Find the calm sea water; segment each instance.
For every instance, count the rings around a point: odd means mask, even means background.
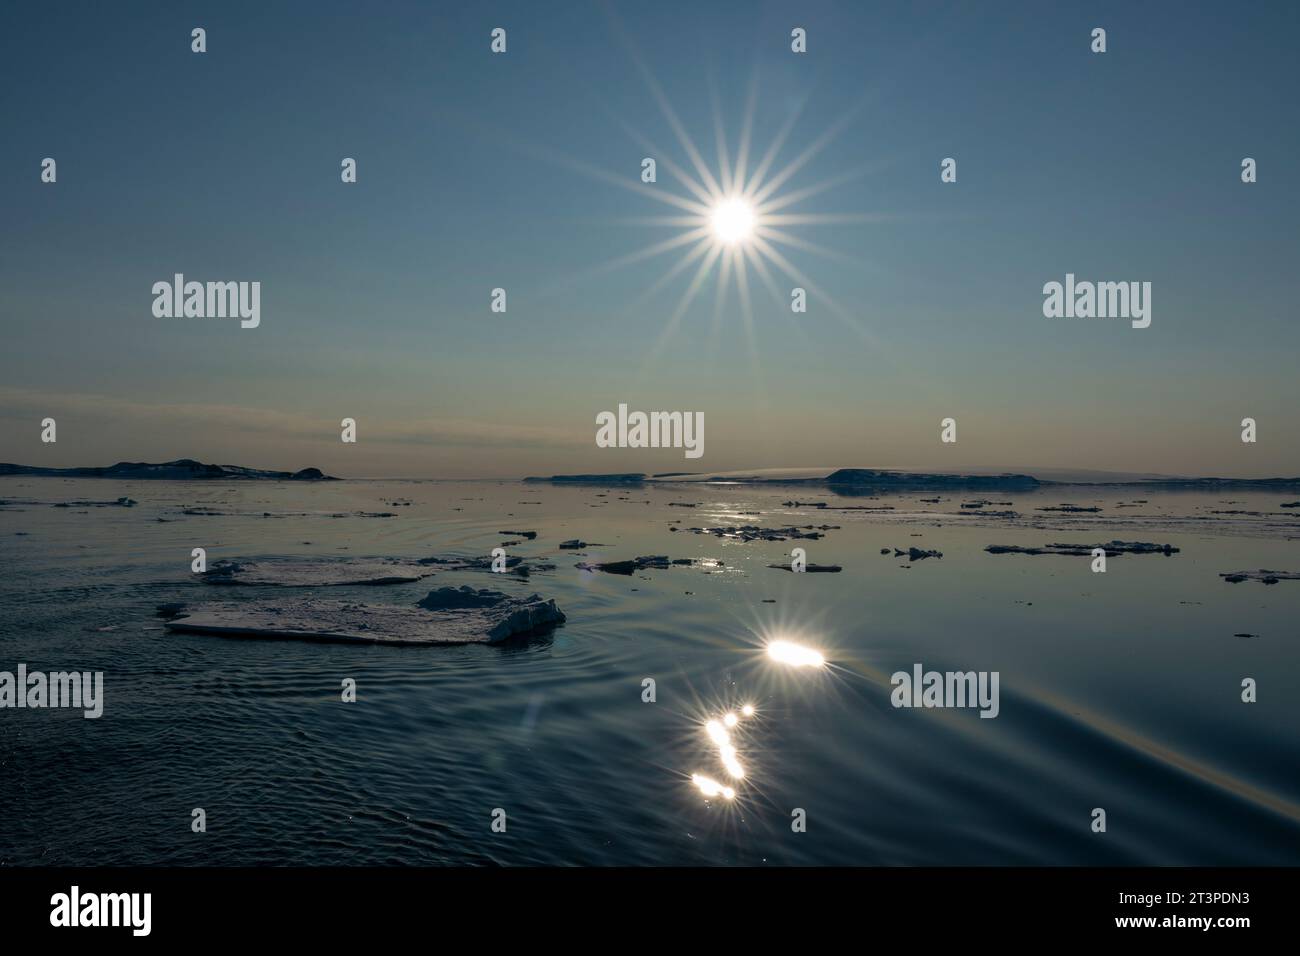
[[[1010,502],[1021,519],[982,518],[958,507],[963,497],[848,499],[804,489],[720,485],[629,489],[494,482],[172,483],[4,478],[0,489],[0,670],[103,670],[106,708],[99,721],[58,710],[0,710],[0,864],[37,864],[630,864],[1300,864],[1300,582],[1225,584],[1217,573],[1248,568],[1300,570],[1300,519],[1271,494],[1197,495],[1067,489],[983,497]],[[555,598],[569,622],[547,638],[508,647],[363,647],[167,634],[154,612],[158,603],[267,596],[262,589],[210,589],[191,576],[190,548],[204,546],[209,557],[487,555],[507,530],[537,530],[509,553],[552,557],[558,568],[523,581],[482,572],[444,573],[415,585],[328,590],[328,596],[411,605],[433,587],[466,583]],[[938,670],[998,670],[1001,716],[980,720],[976,711],[892,708],[888,675],[918,662]],[[985,554],[986,544],[1092,543],[1116,538],[1173,543],[1181,554],[1112,557],[1107,574],[1091,574],[1088,559]],[[725,776],[702,724],[748,702],[757,712],[733,730],[746,773],[733,800],[704,798],[689,775]],[[733,543],[670,528],[727,524],[839,524],[819,541]],[[652,555],[721,560],[724,568],[677,567],[624,577],[578,570],[575,562]],[[763,642],[785,636],[821,649],[830,666],[795,670],[767,658]],[[795,574],[766,568],[800,544],[814,563],[844,565],[842,574]],[[896,510],[848,513],[782,505],[794,498]],[[943,558],[910,562],[879,551],[913,546],[943,551]],[[137,507],[51,507],[52,503],[125,497]],[[1104,509],[1078,515],[1034,511],[1064,501]],[[583,554],[556,550],[561,539],[601,542]],[[1258,680],[1258,703],[1241,703],[1242,678]],[[1090,832],[1092,808],[1107,810],[1107,833]],[[340,702],[342,679],[357,680],[358,702]],[[207,833],[190,832],[194,807],[207,811]],[[491,832],[493,809],[506,810],[507,832]],[[657,681],[657,702],[642,702],[644,678]],[[791,831],[794,809],[806,811],[806,832]],[[331,516],[391,510],[397,517]],[[223,514],[183,515],[197,505]]]

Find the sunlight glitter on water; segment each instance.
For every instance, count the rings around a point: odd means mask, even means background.
[[[698,774],[692,774],[692,783],[707,797],[714,797],[721,796],[728,800],[733,800],[736,794],[734,789],[723,785],[711,778]]]
[[[767,655],[773,660],[796,668],[825,666],[825,659],[821,653],[811,648],[786,640],[774,640],[767,645]]]

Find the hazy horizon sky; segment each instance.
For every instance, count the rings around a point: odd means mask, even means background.
[[[7,121],[0,153],[0,460],[57,467],[182,458],[290,470],[313,465],[338,476],[485,477],[576,472],[712,471],[805,466],[1028,467],[1236,476],[1300,475],[1296,302],[1300,65],[1290,44],[1300,11],[1293,3],[1099,3],[582,3],[9,4],[0,15],[0,111]],[[869,219],[782,226],[804,244],[781,251],[814,285],[806,315],[791,314],[788,278],[776,274],[777,300],[751,272],[752,321],[732,287],[719,310],[716,268],[675,327],[668,322],[696,267],[660,281],[690,247],[629,259],[684,229],[644,221],[681,213],[637,190],[643,156],[659,160],[657,191],[689,196],[665,165],[693,166],[637,63],[641,62],[716,176],[715,97],[730,156],[736,153],[752,76],[758,76],[751,165],[790,124],[771,175],[832,134],[774,193],[773,199],[825,185],[781,212]],[[261,326],[242,330],[237,319],[155,318],[151,287],[178,272],[188,279],[261,282]],[[618,408],[704,412],[705,454],[595,447],[596,414]],[[1044,318],[1042,286],[1070,274],[1091,281],[1150,281],[1153,321]],[[357,419],[359,443],[339,442],[341,418]],[[358,160],[358,183],[340,183],[342,158]],[[509,31],[505,55],[488,50],[493,27]],[[1241,183],[1241,158],[1257,159],[1259,182]],[[1240,442],[1241,419],[1258,420],[1258,443]],[[57,418],[58,443],[40,442],[43,417]],[[957,444],[939,442],[943,418],[958,420]],[[958,182],[940,183],[942,158],[958,160]],[[794,26],[808,30],[808,53],[790,52]],[[58,183],[40,182],[42,158],[57,159]],[[508,312],[489,311],[492,288],[508,290]],[[1090,53],[1090,31],[1107,29],[1108,52]],[[190,30],[206,28],[208,52],[191,53]]]

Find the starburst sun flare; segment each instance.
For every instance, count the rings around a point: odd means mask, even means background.
[[[858,116],[868,98],[842,111],[823,132],[804,138],[802,148],[786,159],[781,156],[797,140],[794,132],[802,113],[802,103],[790,109],[762,152],[753,148],[758,98],[757,73],[751,80],[735,150],[730,147],[720,97],[712,91],[715,162],[709,163],[652,74],[630,49],[661,115],[676,141],[677,151],[667,150],[611,108],[609,114],[655,165],[658,178],[640,178],[545,151],[541,155],[583,173],[673,208],[669,215],[642,215],[621,222],[639,227],[668,227],[674,234],[582,271],[583,279],[643,264],[663,256],[672,260],[664,272],[649,281],[642,296],[624,306],[627,312],[643,307],[682,276],[689,276],[667,316],[657,343],[645,356],[646,366],[662,351],[711,279],[714,287],[713,322],[716,333],[734,298],[752,354],[756,311],[753,278],[788,322],[805,308],[791,309],[792,289],[803,289],[801,300],[814,302],[873,347],[876,341],[855,311],[845,308],[790,258],[793,252],[861,267],[862,261],[797,234],[811,228],[878,222],[891,217],[876,213],[798,211],[808,201],[878,169],[875,164],[865,164],[814,182],[795,186],[798,177]],[[553,284],[559,289],[577,276]]]

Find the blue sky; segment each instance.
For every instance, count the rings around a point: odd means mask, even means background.
[[[1300,200],[1296,5],[1204,3],[224,3],[8,4],[1,20],[0,315],[0,460],[66,465],[185,456],[286,469],[315,464],[342,475],[479,476],[575,470],[719,470],[767,466],[1062,467],[1232,475],[1300,474],[1295,296]],[[734,155],[752,76],[758,77],[752,144],[757,156],[795,115],[773,173],[830,130],[840,130],[775,195],[848,177],[784,212],[879,216],[870,221],[792,226],[787,231],[835,254],[781,250],[851,321],[815,294],[798,317],[753,279],[753,322],[747,323],[733,288],[715,315],[716,271],[669,336],[665,326],[694,269],[645,298],[681,250],[594,275],[593,268],[682,231],[635,221],[674,210],[605,176],[637,183],[643,155],[691,166],[645,77],[651,76],[716,175],[714,95]],[[706,456],[687,465],[680,452],[596,449],[594,416],[617,405],[705,412]],[[246,331],[227,319],[155,319],[150,286],[178,271],[193,279],[261,281],[262,326]],[[1041,286],[1065,277],[1153,283],[1153,322],[1043,318]],[[357,418],[360,444],[341,445],[338,421]],[[39,443],[39,420],[59,419],[58,445]],[[958,419],[958,444],[939,443],[939,419]],[[1260,421],[1256,446],[1238,441],[1243,416]],[[791,27],[808,29],[808,54],[790,53]],[[958,183],[939,183],[940,159],[957,158]],[[342,157],[358,159],[358,184],[339,182]],[[1259,161],[1259,183],[1239,182],[1243,156]],[[1092,27],[1108,29],[1108,53],[1089,52]],[[489,31],[508,30],[508,53],[490,54]],[[39,183],[43,157],[58,160],[58,183]],[[207,29],[208,53],[190,53],[192,27]],[[507,288],[509,312],[492,315],[489,294]],[[657,190],[687,195],[661,165]]]

